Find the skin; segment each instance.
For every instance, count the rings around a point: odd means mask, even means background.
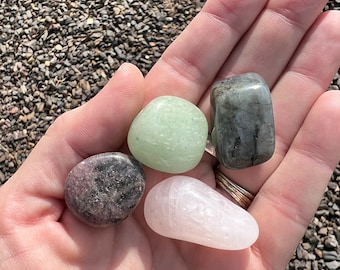
[[[128,64],[122,66],[99,94],[85,105],[60,116],[50,128],[15,175],[0,189],[0,269],[39,269],[43,266],[52,269],[250,269],[284,269],[318,206],[333,170],[340,159],[340,145],[338,141],[340,134],[340,91],[325,92],[340,63],[340,33],[338,29],[340,14],[336,12],[319,13],[327,1],[313,0],[251,0],[247,1],[231,0],[209,0],[196,18],[166,51],[145,79],[135,66]],[[109,151],[127,151],[126,136],[131,122],[140,109],[149,101],[159,95],[175,95],[185,98],[198,105],[205,114],[209,114],[209,87],[215,79],[251,71],[263,75],[271,88],[276,128],[276,152],[271,160],[259,166],[237,171],[224,170],[226,175],[256,195],[249,211],[259,223],[260,235],[253,247],[240,251],[221,251],[158,236],[145,225],[142,202],[135,213],[118,226],[100,229],[90,227],[77,220],[65,206],[63,198],[63,187],[65,179],[70,169],[84,158],[97,153]],[[190,174],[215,188],[213,169],[217,162],[207,155]],[[147,191],[154,185],[169,175],[146,169],[147,179]]]

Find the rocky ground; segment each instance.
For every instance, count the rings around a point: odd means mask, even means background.
[[[0,2],[0,169],[0,186],[12,175],[22,163],[49,126],[57,116],[84,103],[100,90],[120,64],[124,62],[134,63],[146,74],[165,49],[185,27],[201,8],[205,1],[182,0],[146,1],[125,0],[117,1],[69,1],[5,0]],[[332,177],[316,215],[310,224],[287,269],[340,269],[340,191],[340,165]],[[340,9],[340,0],[333,0],[328,3],[325,9]],[[339,89],[340,76],[338,73],[330,86],[331,89]]]

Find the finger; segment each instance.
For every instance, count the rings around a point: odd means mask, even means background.
[[[272,95],[274,110],[276,127],[276,131],[279,141],[280,152],[285,153],[285,151],[292,141],[304,120],[307,114],[320,95],[326,90],[339,67],[340,63],[340,34],[337,27],[340,23],[340,12],[328,12],[321,15],[299,47],[298,51],[288,66],[286,71],[274,89]]]
[[[72,116],[64,115],[49,129],[46,135],[49,136],[52,132],[54,137],[57,129],[68,143],[80,156],[84,157],[110,149],[118,148],[125,140],[127,132],[134,117],[140,109],[140,105],[143,100],[144,80],[139,70],[131,64],[123,64],[110,81],[99,94],[95,99],[91,100],[84,106],[78,108],[71,112]],[[67,129],[62,128],[66,125]],[[71,132],[75,130],[78,132]]]
[[[281,78],[272,91],[272,96],[276,134],[276,149],[273,157],[267,162],[259,166],[252,167],[242,170],[224,170],[225,174],[242,186],[255,194],[266,180],[276,168],[282,160],[290,144],[313,104],[318,98],[327,88],[338,68],[340,63],[340,33],[337,28],[340,22],[340,13],[336,12],[329,12],[321,15],[308,32],[297,49],[295,54]]]
[[[340,158],[340,147],[338,140],[340,133],[340,91],[330,91],[323,94],[317,101],[311,110],[293,142],[286,156],[276,171],[264,185],[258,194],[249,210],[255,216],[260,228],[260,236],[255,247],[260,249],[263,256],[269,259],[268,264],[280,269],[277,262],[282,262],[281,268],[285,267],[291,255],[290,251],[295,249],[318,206],[331,175]],[[287,255],[282,258],[284,249]]]
[[[125,140],[127,131],[133,119],[141,108],[143,102],[144,80],[138,69],[131,65],[127,64],[122,66],[99,94],[86,104],[59,117],[36,146],[28,158],[17,172],[0,190],[2,201],[0,208],[2,213],[20,220],[20,222],[31,222],[42,217],[57,219],[63,207],[63,203],[58,203],[58,199],[63,199],[63,185],[69,170],[84,158],[95,153],[116,150]],[[3,199],[5,195],[8,199]],[[16,216],[17,212],[21,216]]]
[[[271,0],[255,22],[253,26],[242,39],[227,61],[220,73],[218,78],[223,78],[235,74],[240,74],[248,72],[255,72],[262,75],[270,87],[274,84],[290,59],[299,43],[306,32],[320,13],[327,1],[323,0],[298,1],[294,0],[284,1],[276,0]]]
[[[230,0],[209,0],[205,5],[202,10],[194,19],[178,38],[172,43],[146,77],[147,84],[146,103],[155,97],[162,95],[173,95],[185,98],[192,102],[197,103],[206,89],[210,84],[233,48],[255,19],[265,4],[266,0],[250,0],[246,1]]]

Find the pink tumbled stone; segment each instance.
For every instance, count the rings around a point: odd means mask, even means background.
[[[144,208],[146,223],[157,233],[163,236],[171,238],[190,242],[213,248],[227,250],[237,250],[244,249],[252,245],[258,237],[259,231],[258,226],[254,218],[245,210],[227,199],[222,195],[202,182],[194,178],[185,176],[173,176],[161,182],[151,189],[146,198]]]

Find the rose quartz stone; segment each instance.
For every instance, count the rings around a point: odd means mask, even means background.
[[[258,226],[254,218],[245,210],[227,199],[222,195],[199,180],[185,176],[173,176],[161,182],[152,188],[146,197],[144,209],[146,222],[156,233],[166,237],[190,242],[213,248],[227,250],[241,250],[249,247],[255,242],[258,237],[259,231]]]

